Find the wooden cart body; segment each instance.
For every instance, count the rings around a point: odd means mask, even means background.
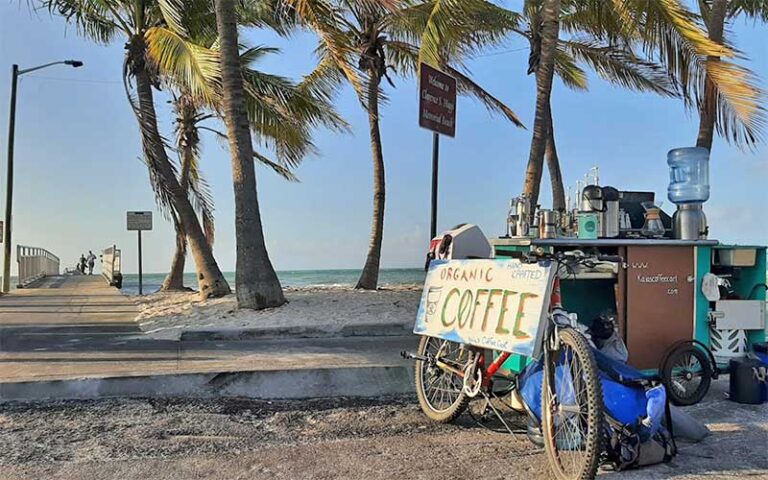
[[[723,245],[714,240],[687,241],[681,240],[610,239],[584,240],[564,238],[552,239],[495,239],[492,243],[497,258],[517,256],[531,249],[540,247],[552,251],[582,250],[622,256],[624,263],[614,273],[584,273],[562,278],[561,288],[565,309],[578,314],[579,322],[587,325],[604,311],[616,311],[619,330],[627,346],[630,365],[643,370],[657,369],[665,353],[677,341],[695,339],[723,355],[716,357],[720,364],[727,363],[729,346],[735,355],[753,343],[766,341],[766,320],[748,325],[749,329],[717,330],[718,304],[707,300],[702,291],[702,280],[707,273],[729,274],[735,296],[745,300],[766,302],[766,288],[760,288],[766,281],[766,246]],[[722,265],[721,259],[732,258],[735,250],[755,250],[754,260],[751,265],[736,266]],[[518,372],[528,361],[524,357],[514,357],[504,367]]]

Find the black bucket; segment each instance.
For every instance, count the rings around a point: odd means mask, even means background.
[[[766,401],[766,383],[761,381],[758,373],[760,368],[765,368],[764,364],[758,360],[747,358],[741,359],[731,359],[729,363],[730,379],[729,397],[733,401],[746,404],[760,404]]]

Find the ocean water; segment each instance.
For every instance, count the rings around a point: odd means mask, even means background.
[[[352,269],[338,269],[336,270],[304,270],[278,271],[277,275],[283,287],[305,287],[316,286],[320,287],[339,286],[354,286],[362,270]],[[379,276],[379,286],[384,287],[392,285],[423,284],[425,277],[424,269],[414,268],[407,269],[381,269]],[[144,294],[156,292],[161,286],[166,274],[143,274],[143,290]],[[121,291],[127,294],[138,294],[138,274],[124,274],[123,285]],[[184,278],[185,285],[192,288],[197,288],[197,283],[194,273],[185,273]],[[235,272],[224,272],[225,277],[233,288],[235,280]]]

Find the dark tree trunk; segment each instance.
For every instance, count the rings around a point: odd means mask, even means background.
[[[379,104],[378,91],[380,80],[378,72],[372,70],[367,93],[367,105],[369,124],[369,130],[373,161],[374,173],[373,217],[369,249],[364,267],[356,287],[360,289],[377,289],[378,281],[383,233],[385,206],[385,169],[379,125]]]
[[[183,279],[186,255],[186,236],[180,226],[175,223],[176,237],[176,247],[169,273],[164,280],[161,290],[166,291],[178,291],[185,290]]]
[[[552,210],[564,212],[566,208],[565,199],[565,193],[561,170],[559,163],[559,159],[556,147],[553,124],[552,115],[550,105],[548,120],[548,128],[546,148],[546,160],[547,168],[549,172],[552,190],[553,202]]]
[[[220,57],[224,97],[223,104],[231,154],[235,202],[235,220],[237,249],[236,272],[236,294],[239,308],[260,309],[282,305],[285,301],[282,289],[267,252],[259,208],[250,126],[245,107],[245,97],[242,79],[234,0],[214,0],[220,45]]]
[[[195,120],[189,114],[194,114],[194,112],[189,112],[183,106],[177,105],[176,111],[182,113],[177,121],[181,123],[176,127],[183,131],[179,139],[183,139],[177,147],[181,150],[181,160],[180,185],[181,189],[189,195],[189,180],[192,162],[194,153],[193,146],[189,143],[191,135],[188,135],[189,130],[194,128],[194,124],[189,124]],[[185,289],[183,279],[187,249],[186,246],[187,241],[183,228],[175,218],[174,224],[176,239],[176,247],[169,272],[164,281],[161,289],[164,291],[177,291]],[[177,103],[182,99],[176,99]]]
[[[533,133],[523,192],[530,198],[533,206],[537,205],[547,140],[550,97],[553,83],[554,65],[554,57],[558,39],[559,29],[560,0],[546,0],[542,14],[541,41],[541,50],[536,69],[537,97]]]
[[[188,238],[191,253],[196,265],[199,289],[202,298],[222,296],[230,293],[230,288],[216,262],[199,222],[186,193],[182,190],[168,157],[158,129],[151,82],[142,60],[145,47],[141,38],[133,38],[134,43],[139,45],[138,49],[141,53],[133,67],[139,104],[139,111],[137,115],[140,125],[144,147],[152,174],[157,176],[168,192],[175,212]]]
[[[707,74],[705,81],[705,92],[703,101],[700,107],[700,122],[697,140],[697,146],[711,150],[712,147],[718,108],[716,88]],[[721,44],[723,43],[723,36],[726,13],[728,4],[728,0],[714,0],[710,8],[709,15],[706,22],[709,38],[715,42]],[[720,61],[720,57],[711,56],[707,60],[707,64]]]

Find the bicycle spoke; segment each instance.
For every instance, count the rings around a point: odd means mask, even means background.
[[[563,344],[557,352],[553,363],[554,373],[554,388],[548,389],[548,403],[546,407],[550,413],[550,433],[554,446],[554,455],[559,469],[564,476],[576,475],[583,470],[587,461],[586,440],[590,434],[588,419],[588,380],[579,356],[568,346]]]
[[[452,407],[461,397],[463,386],[463,380],[453,371],[423,362],[422,369],[422,385],[425,399],[432,409],[436,411],[444,411]],[[424,349],[428,356],[446,365],[462,372],[468,359],[467,352],[458,344],[444,340],[430,339]]]

